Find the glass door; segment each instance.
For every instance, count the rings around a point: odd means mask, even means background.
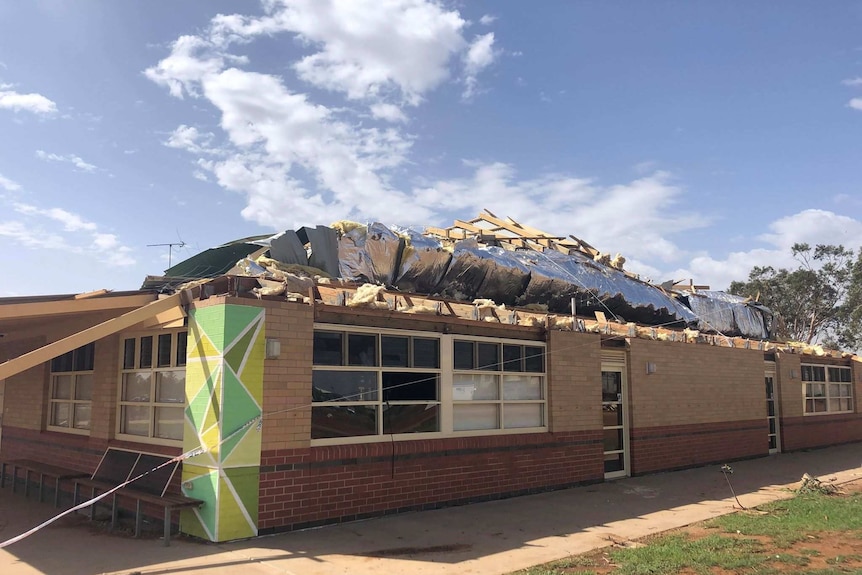
[[[603,367],[602,376],[602,407],[604,442],[604,469],[606,478],[622,477],[628,475],[628,438],[626,418],[625,385],[623,369],[607,368]]]
[[[768,435],[768,444],[769,454],[780,453],[780,444],[778,406],[775,396],[774,373],[767,372],[765,378],[766,403],[767,411]]]

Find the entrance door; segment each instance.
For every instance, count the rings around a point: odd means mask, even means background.
[[[628,430],[626,414],[626,393],[624,372],[623,368],[603,365],[602,372],[602,406],[604,441],[604,460],[605,478],[622,477],[628,475]]]
[[[775,397],[774,376],[774,372],[767,372],[765,376],[766,405],[767,409],[768,435],[768,440],[769,454],[780,453],[780,439],[779,428],[778,403]]]
[[[5,384],[5,380],[0,379],[0,444],[2,444],[3,415],[4,411],[4,404]]]

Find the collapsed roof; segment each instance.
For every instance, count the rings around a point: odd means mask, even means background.
[[[347,282],[379,284],[402,292],[441,297],[457,301],[492,300],[497,304],[588,316],[600,311],[618,321],[676,328],[694,328],[706,333],[769,340],[772,312],[757,303],[727,293],[667,282],[661,285],[651,284],[624,270],[625,259],[618,254],[614,259],[573,236],[558,237],[487,212],[468,222],[458,221],[450,228],[426,228],[424,232],[378,223],[338,222],[329,226],[304,227],[268,236],[257,236],[231,242],[197,255],[166,270],[166,278],[148,278],[145,288],[229,273],[265,277],[268,269],[286,272],[276,277],[290,293],[300,279],[311,282],[324,278],[338,278]]]

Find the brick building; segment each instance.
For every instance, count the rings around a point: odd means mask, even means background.
[[[107,446],[175,456],[204,446],[205,452],[186,459],[171,489],[207,501],[201,509],[183,512],[181,530],[209,540],[222,541],[403,511],[493,499],[630,476],[862,440],[862,420],[857,399],[862,391],[860,359],[855,355],[753,339],[582,317],[567,318],[527,309],[486,314],[481,305],[382,290],[360,306],[355,284],[319,282],[304,298],[264,294],[265,282],[230,274],[165,295],[147,291],[0,299],[0,414],[0,459],[28,457],[91,473]]]

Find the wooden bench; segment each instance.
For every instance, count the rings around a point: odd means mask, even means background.
[[[19,470],[24,471],[24,491],[25,497],[29,497],[31,473],[38,475],[39,501],[43,502],[45,479],[47,477],[54,478],[54,506],[59,507],[61,490],[60,485],[63,480],[85,477],[86,473],[29,459],[14,459],[16,460],[5,461],[0,464],[0,488],[5,487],[7,466],[12,468],[11,480],[13,494],[16,490],[16,486]]]
[[[164,508],[164,546],[170,545],[171,517],[174,510],[201,506],[204,502],[200,500],[172,494],[166,492],[180,462],[170,463],[112,494],[111,513],[111,529],[116,526],[118,514],[118,495],[136,500],[135,521],[135,537],[140,537],[143,519],[141,506],[145,502]],[[105,492],[127,481],[168,462],[171,458],[164,456],[114,448],[108,448],[92,476],[74,478],[74,504],[78,504],[80,486],[89,487],[92,499],[100,492]],[[95,519],[95,503],[90,509],[90,518]]]

